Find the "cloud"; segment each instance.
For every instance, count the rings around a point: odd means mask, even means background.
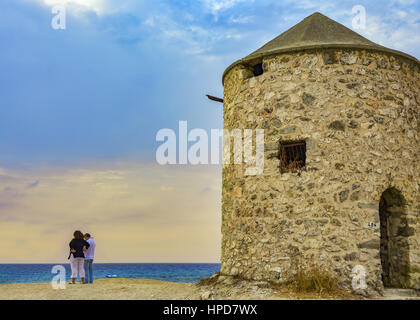
[[[150,29],[150,33],[153,34],[153,42],[158,43],[167,50],[177,50],[181,49],[183,54],[207,56],[212,54],[212,50],[217,46],[227,40],[238,40],[242,38],[242,35],[229,28],[210,28],[186,21],[180,21],[176,20],[169,14],[161,14],[157,15],[149,16],[142,24]],[[159,38],[159,42],[155,41]]]
[[[98,15],[111,12],[110,2],[106,0],[33,0],[41,4],[52,8],[57,5],[65,7],[65,8],[74,11],[72,12],[79,13],[89,11],[95,12]]]
[[[405,52],[418,57],[420,54],[420,49],[418,45],[420,42],[420,35],[418,32],[420,25],[414,21],[418,15],[410,13],[407,13],[402,23],[400,20],[401,13],[397,11],[385,18],[381,16],[370,15],[367,17],[365,30],[359,30],[361,34],[379,44],[387,47]]]
[[[115,259],[127,261],[177,261],[199,261],[218,261],[220,245],[220,167],[182,167],[160,166],[153,164],[107,163],[81,167],[43,169],[37,168],[23,172],[10,170],[17,179],[11,184],[5,184],[0,181],[0,225],[12,228],[6,233],[18,243],[26,242],[29,244],[19,249],[14,244],[5,250],[0,250],[0,260],[13,260],[21,255],[29,260],[42,257],[37,253],[31,254],[29,249],[34,243],[45,248],[45,259],[52,259],[48,252],[56,252],[55,259],[63,255],[70,236],[75,229],[82,229],[91,233],[101,240],[102,254],[97,257],[104,261]],[[48,234],[52,241],[45,246],[40,235],[44,231]],[[121,250],[115,239],[125,240],[124,250]],[[141,246],[151,247],[142,255],[137,255]],[[29,233],[21,233],[21,229],[12,230],[18,225]],[[218,192],[207,192],[203,195],[202,190],[218,190]],[[202,250],[196,246],[197,242],[202,244]],[[38,186],[29,190],[30,185]]]
[[[162,191],[174,191],[175,189],[174,187],[170,186],[161,186],[160,189]]]
[[[337,1],[332,1],[328,0],[320,1],[307,0],[295,1],[291,0],[286,2],[293,3],[297,7],[302,9],[309,10],[314,10],[324,12],[332,9],[337,7],[336,2]]]
[[[221,193],[222,191],[220,186],[208,186],[204,188],[201,191],[201,193],[203,193],[216,192]]]
[[[30,189],[36,188],[39,184],[39,180],[38,180],[34,181],[34,182],[27,185],[27,188]]]
[[[240,3],[245,2],[253,2],[253,0],[202,0],[203,3],[206,9],[207,8],[212,13],[216,15],[217,13],[231,8]]]
[[[19,196],[19,192],[14,188],[9,186],[5,186],[3,189],[3,190],[0,195],[0,200],[1,200],[5,201],[2,203],[6,203],[6,199],[7,200],[11,201],[10,200]]]
[[[391,2],[397,3],[401,5],[410,5],[416,3],[417,0],[394,0]]]
[[[145,0],[102,0],[20,0],[23,1],[28,1],[37,3],[42,6],[52,8],[55,6],[61,6],[65,7],[66,11],[71,13],[75,16],[81,16],[87,13],[94,13],[98,16],[117,15],[121,13],[141,12],[150,2]],[[154,0],[156,3],[161,0]]]
[[[3,186],[3,190],[1,190],[1,183],[0,185],[0,220],[9,221],[16,220],[16,219],[11,212],[11,209],[15,207],[16,203],[18,202],[22,195],[18,188],[9,186],[7,185]]]
[[[231,16],[229,20],[231,23],[246,24],[251,22],[254,21],[255,16]]]
[[[153,15],[144,21],[144,25],[152,29],[151,33],[154,35],[154,41],[158,37],[163,45],[178,45],[182,42],[183,53],[194,55],[203,53],[207,50],[206,42],[211,36],[210,32],[196,25],[183,25],[175,21],[168,15]]]

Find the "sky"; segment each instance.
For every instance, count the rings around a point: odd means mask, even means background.
[[[317,10],[352,29],[352,8],[359,4],[366,8],[366,28],[357,32],[379,44],[420,57],[420,1],[412,0],[369,1],[247,0],[2,0],[0,4],[0,234],[5,235],[0,245],[0,263],[66,262],[69,242],[75,229],[91,233],[97,240],[97,262],[218,262],[220,258],[221,188],[221,167],[217,165],[160,166],[156,162],[156,133],[163,128],[177,129],[179,121],[187,120],[189,128],[223,128],[223,105],[205,99],[205,94],[223,97],[222,74],[228,65],[252,52]],[[51,27],[52,9],[56,4],[66,7],[66,30],[56,30]]]

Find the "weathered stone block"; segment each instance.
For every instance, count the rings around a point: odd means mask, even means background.
[[[358,244],[358,247],[362,249],[379,249],[380,244],[380,240],[378,239],[372,239]]]
[[[358,57],[356,56],[342,56],[340,60],[343,65],[352,65],[356,63],[358,59]]]

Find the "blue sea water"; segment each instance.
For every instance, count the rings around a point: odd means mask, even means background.
[[[119,278],[151,279],[175,282],[195,283],[201,279],[206,278],[219,271],[220,271],[220,264],[198,263],[110,263],[106,264],[97,262],[94,266],[94,279],[114,277],[112,278]],[[50,282],[55,274],[52,273],[52,269],[55,264],[0,264],[0,283],[31,283]],[[71,272],[69,264],[63,264],[66,270],[66,278],[70,280]]]

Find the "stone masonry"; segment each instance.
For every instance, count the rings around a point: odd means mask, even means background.
[[[222,275],[238,275],[247,279],[283,282],[289,280],[300,266],[313,266],[330,271],[344,289],[351,289],[353,267],[360,265],[366,269],[366,280],[370,291],[382,292],[384,285],[420,289],[420,77],[418,61],[388,52],[358,48],[334,48],[320,47],[262,56],[257,62],[262,63],[263,74],[255,76],[247,64],[237,63],[224,74],[224,129],[265,129],[265,165],[263,175],[244,176],[245,165],[223,165],[222,217]],[[306,165],[302,169],[280,173],[279,144],[283,141],[306,141]]]

